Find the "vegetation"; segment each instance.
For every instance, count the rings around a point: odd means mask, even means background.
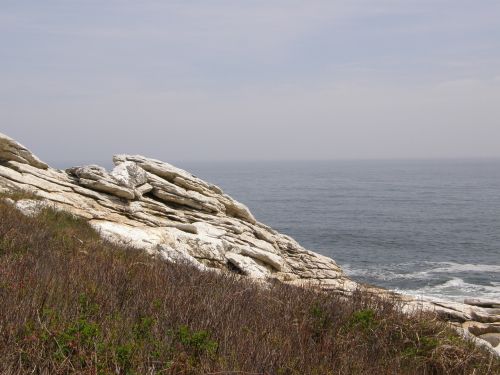
[[[45,209],[37,218],[26,217],[0,199],[0,374],[13,374],[270,374],[500,374],[500,363],[487,353],[458,337],[444,324],[427,314],[409,317],[399,312],[397,304],[358,292],[349,298],[275,283],[266,288],[244,280],[236,275],[201,272],[186,265],[167,263],[136,250],[118,247],[102,241],[87,223],[66,214]]]

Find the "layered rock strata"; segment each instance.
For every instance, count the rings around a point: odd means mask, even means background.
[[[324,289],[347,293],[359,288],[400,300],[408,311],[422,308],[435,311],[454,323],[458,330],[466,336],[478,337],[478,342],[500,355],[500,301],[467,301],[463,304],[444,301],[432,301],[418,300],[373,287],[362,286],[349,279],[333,260],[305,249],[294,240],[257,221],[246,206],[227,195],[218,187],[167,163],[137,155],[117,155],[113,157],[114,167],[111,173],[96,165],[69,168],[65,171],[51,168],[22,145],[0,133],[0,192],[9,194],[22,192],[34,195],[38,199],[22,199],[10,202],[25,214],[34,215],[43,207],[49,206],[85,219],[107,240],[141,249],[173,262],[187,262],[202,270],[229,271],[260,280],[274,279],[300,286],[317,286]]]
[[[349,280],[333,260],[305,249],[292,239],[257,221],[246,206],[238,202],[226,194],[219,188],[167,163],[135,155],[117,155],[112,158],[115,165],[111,173],[96,165],[69,168],[65,171],[50,168],[20,144],[0,133],[0,189],[4,192],[24,192],[36,195],[40,200],[21,200],[15,203],[18,208],[29,214],[46,205],[69,212],[88,221],[103,237],[111,241],[143,249],[172,261],[186,261],[201,269],[227,270],[258,279],[272,278],[298,285],[310,284],[332,289],[350,291],[356,288],[356,284]]]

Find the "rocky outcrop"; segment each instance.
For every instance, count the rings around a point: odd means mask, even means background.
[[[47,169],[49,166],[40,160],[28,150],[23,146],[7,136],[0,133],[0,160],[10,160],[25,164],[31,165],[37,168],[43,169]]]
[[[219,188],[167,163],[137,155],[117,155],[112,158],[115,166],[110,173],[103,168],[95,165],[70,168],[65,171],[50,168],[22,145],[4,135],[0,135],[0,189],[6,192],[25,192],[35,194],[42,201],[19,200],[16,204],[18,208],[31,215],[41,206],[48,205],[84,218],[108,240],[140,248],[169,260],[191,262],[196,268],[231,271],[259,279],[273,278],[298,285],[310,284],[335,289],[349,291],[355,288],[356,284],[348,279],[333,260],[302,248],[296,241],[256,221],[247,207],[228,196]]]
[[[425,310],[432,311],[448,322],[464,337],[472,339],[479,345],[484,347],[497,356],[500,356],[500,344],[497,343],[497,339],[500,339],[500,311],[490,306],[496,306],[500,301],[496,301],[477,299],[465,299],[463,303],[453,302],[453,301],[419,298],[419,299],[406,296],[400,296],[404,304],[404,309],[409,312]]]
[[[481,344],[500,355],[498,340],[500,321],[500,302],[472,300],[462,304],[445,301],[428,301],[411,298],[373,287],[362,286],[349,279],[332,259],[306,250],[291,238],[257,221],[246,206],[227,195],[220,188],[167,163],[137,155],[117,155],[113,157],[114,167],[111,172],[94,165],[70,168],[65,171],[52,169],[23,146],[0,133],[0,193],[17,193],[22,192],[34,195],[37,199],[20,199],[12,203],[25,214],[34,215],[43,207],[49,206],[85,219],[106,239],[113,242],[142,249],[172,262],[187,262],[202,270],[234,272],[260,280],[274,279],[300,286],[310,285],[347,294],[358,288],[399,299],[408,312],[421,309],[433,310],[455,324],[456,328],[465,336],[474,335]]]

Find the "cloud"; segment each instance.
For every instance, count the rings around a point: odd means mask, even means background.
[[[0,120],[2,130],[30,145],[34,143],[48,162],[70,154],[81,160],[90,155],[98,161],[107,160],[112,152],[138,152],[164,159],[248,159],[347,158],[499,155],[493,140],[500,138],[497,122],[500,115],[496,101],[499,96],[498,69],[499,4],[424,0],[396,1],[289,1],[281,0],[240,2],[230,1],[91,1],[10,2],[0,10],[0,42],[5,47],[0,53]]]
[[[29,144],[36,145],[40,155],[49,162],[61,163],[70,154],[74,159],[94,162],[109,161],[112,153],[139,153],[166,160],[332,159],[341,158],[443,157],[500,156],[497,143],[500,133],[497,124],[500,112],[495,98],[500,96],[500,88],[479,85],[465,86],[442,86],[438,91],[433,87],[410,89],[391,86],[363,86],[347,83],[334,87],[317,87],[288,86],[280,87],[258,86],[217,92],[196,90],[127,93],[47,102],[30,105],[30,112],[23,111],[24,102],[13,103],[8,110],[0,112],[0,122],[5,125],[3,131]]]

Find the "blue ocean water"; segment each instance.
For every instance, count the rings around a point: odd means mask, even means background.
[[[310,162],[256,162],[178,163],[176,164],[219,186],[226,192],[247,205],[259,221],[293,237],[305,247],[335,259],[353,279],[415,295],[461,300],[465,297],[500,298],[500,160],[427,160],[423,161],[332,161]]]

